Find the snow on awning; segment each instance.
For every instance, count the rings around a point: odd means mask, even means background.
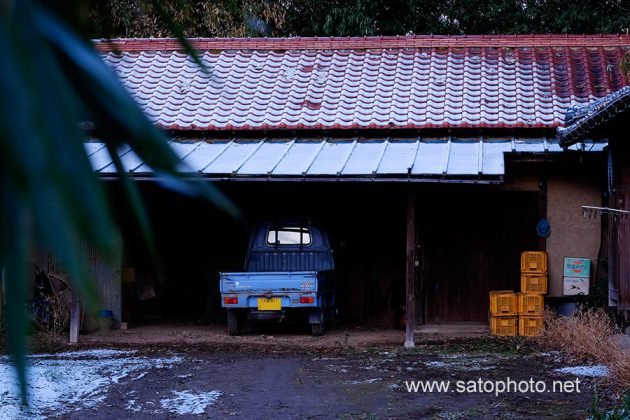
[[[274,180],[297,181],[307,180],[330,181],[375,181],[379,180],[399,182],[498,182],[504,173],[504,153],[558,153],[563,152],[557,141],[544,138],[487,137],[469,138],[444,137],[436,138],[314,138],[252,139],[222,139],[172,140],[169,144],[181,160],[180,170],[185,173],[195,173],[211,179],[232,180]],[[86,142],[85,146],[94,170],[105,177],[116,175],[115,167],[107,150],[102,142]],[[122,163],[126,171],[136,177],[151,176],[152,169],[144,164],[127,145],[119,150]],[[569,149],[595,152],[602,151],[606,144],[589,142],[575,144]]]

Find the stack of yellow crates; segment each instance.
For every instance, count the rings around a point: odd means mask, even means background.
[[[547,292],[548,278],[548,261],[546,252],[542,251],[526,251],[521,253],[521,291],[518,295],[519,329],[519,335],[524,336],[541,336],[544,325],[543,315],[544,305],[544,296]]]
[[[538,336],[542,334],[543,324],[544,296],[547,292],[547,254],[543,252],[526,251],[521,254],[521,293],[516,293],[510,290],[490,291],[490,325],[492,335],[503,336]]]
[[[510,290],[490,291],[490,320],[491,334],[499,336],[513,336],[517,334],[518,322],[518,302],[516,293]]]

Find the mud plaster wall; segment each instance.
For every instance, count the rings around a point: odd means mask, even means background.
[[[595,272],[600,242],[600,218],[587,219],[583,215],[581,206],[586,205],[599,206],[601,202],[601,187],[598,181],[573,174],[567,175],[553,175],[548,178],[548,195],[547,216],[552,229],[552,234],[547,240],[547,249],[549,260],[549,296],[562,296],[563,290],[563,258],[568,257],[590,258],[591,262],[591,281]]]

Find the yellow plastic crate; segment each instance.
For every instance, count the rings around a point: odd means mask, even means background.
[[[490,291],[490,313],[493,315],[516,315],[518,312],[518,306],[517,297],[516,293],[510,290],[501,290],[497,291]]]
[[[515,316],[491,316],[490,322],[491,334],[495,336],[516,336],[518,328],[518,318]]]
[[[524,336],[540,336],[543,334],[544,324],[544,318],[541,316],[521,316],[519,319],[519,335]]]
[[[543,312],[544,308],[544,299],[543,295],[539,294],[529,293],[518,293],[518,313],[521,315],[530,315],[541,316]]]
[[[546,294],[547,292],[547,287],[548,279],[547,274],[521,274],[521,293]]]
[[[521,253],[521,273],[546,273],[548,270],[547,253],[543,251],[525,251]]]

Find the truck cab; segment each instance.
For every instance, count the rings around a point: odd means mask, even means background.
[[[236,272],[220,273],[220,289],[222,306],[227,309],[229,335],[239,335],[243,321],[283,321],[290,317],[307,316],[313,335],[324,334],[326,322],[335,319],[337,314],[335,298],[333,253],[328,235],[320,228],[312,223],[286,222],[267,222],[256,227],[252,233],[245,261],[245,272]]]

